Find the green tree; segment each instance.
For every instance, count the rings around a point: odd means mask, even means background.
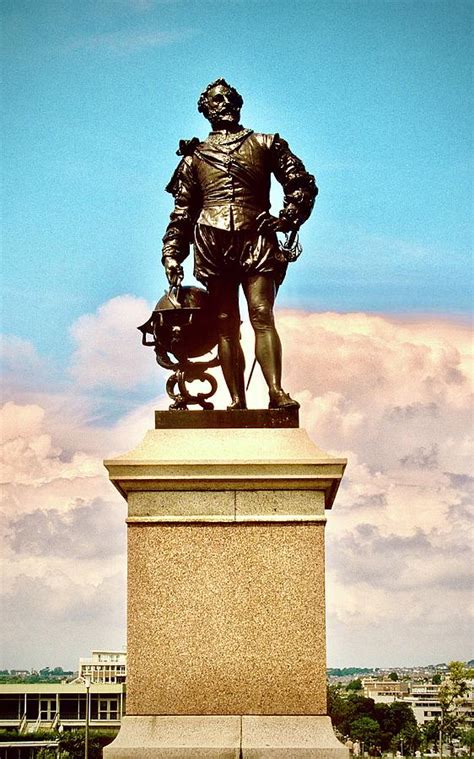
[[[377,745],[380,741],[380,727],[377,721],[367,716],[362,716],[351,722],[349,733],[352,740],[357,740],[363,742],[368,749]]]
[[[388,679],[389,679],[395,682],[399,680],[399,678],[398,674],[394,671],[388,675]]]
[[[469,757],[473,757],[474,747],[474,728],[469,728],[461,733],[461,737],[462,745],[466,747],[469,751]]]
[[[336,728],[340,728],[346,720],[348,713],[348,707],[346,699],[342,698],[341,691],[341,687],[338,685],[329,685],[327,689],[327,708],[328,714],[331,718],[333,724]]]
[[[368,717],[375,721],[376,721],[375,710],[375,704],[373,700],[360,695],[357,693],[351,693],[345,700],[346,713],[339,726],[340,732],[344,735],[351,735],[351,724],[360,717]]]
[[[60,752],[65,752],[66,759],[83,759],[84,755],[85,739],[85,730],[81,729],[62,732],[58,740]],[[89,731],[89,759],[102,759],[102,749],[114,739],[116,732],[94,731]]]
[[[424,744],[426,748],[438,745],[440,729],[440,722],[438,718],[436,718],[425,723],[422,727],[422,735]]]
[[[375,705],[373,700],[364,697],[356,693],[352,692],[348,695],[346,690],[337,685],[328,685],[328,713],[339,733],[343,736],[350,734],[350,726],[352,722],[360,717],[365,716],[375,719]]]
[[[393,735],[391,727],[390,710],[390,705],[383,703],[375,703],[375,718],[379,724],[381,732],[380,737],[380,748],[385,751],[389,749]]]
[[[436,673],[432,678],[432,684],[436,685],[440,685],[442,680],[442,677],[440,673]]]
[[[368,716],[374,719],[376,719],[375,703],[373,699],[365,697],[357,693],[351,693],[346,700],[348,711],[347,717],[350,722],[360,716]]]
[[[389,705],[389,718],[387,728],[391,731],[393,736],[400,734],[405,730],[411,729],[417,725],[413,711],[410,705],[405,702],[399,701],[395,701]]]
[[[348,683],[346,687],[346,690],[355,692],[356,691],[361,691],[363,687],[361,679],[355,679]]]
[[[403,741],[404,753],[405,754],[413,755],[418,748],[422,745],[423,737],[422,733],[415,720],[415,723],[408,723],[401,731],[398,735],[399,740]]]
[[[453,752],[453,739],[458,737],[461,733],[464,722],[464,719],[459,712],[459,708],[463,701],[468,689],[466,680],[473,676],[474,670],[468,667],[465,663],[458,661],[453,661],[448,664],[448,674],[439,689],[439,700],[441,708],[440,731],[440,757],[442,757],[443,743],[447,740]]]

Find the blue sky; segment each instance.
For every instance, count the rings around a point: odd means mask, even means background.
[[[265,133],[279,131],[318,179],[320,192],[313,215],[302,230],[303,255],[290,269],[278,297],[277,321],[284,348],[284,386],[301,402],[301,423],[320,448],[349,458],[343,484],[327,524],[328,665],[394,666],[472,658],[472,557],[468,508],[472,501],[472,336],[468,327],[472,301],[472,4],[457,1],[321,0],[4,0],[2,292],[5,370],[0,425],[5,486],[0,523],[4,535],[2,667],[73,666],[93,648],[121,646],[125,640],[125,504],[107,480],[102,460],[131,449],[152,424],[154,408],[166,408],[165,377],[136,331],[166,286],[161,264],[161,242],[172,203],[164,188],[176,164],[178,139],[207,135],[208,124],[196,110],[197,97],[210,80],[225,76],[244,95],[243,124]],[[266,387],[256,371],[249,392],[251,408],[267,405]],[[251,328],[245,320],[241,331],[249,367],[253,352]],[[228,405],[222,386],[217,393],[217,407]],[[35,640],[31,639],[30,620],[35,618]],[[185,281],[193,282],[188,261]]]
[[[131,293],[154,301],[165,283],[159,265],[160,242],[170,209],[170,197],[162,190],[176,163],[177,139],[207,134],[207,123],[195,109],[196,98],[207,82],[223,74],[244,94],[243,123],[261,131],[279,131],[316,175],[321,189],[315,212],[303,231],[304,258],[290,270],[279,304],[317,309],[463,313],[470,309],[470,254],[472,230],[471,105],[470,77],[472,4],[460,2],[345,2],[238,0],[120,0],[93,2],[7,0],[3,5],[5,49],[4,78],[4,239],[3,298],[5,331],[29,338],[50,355],[63,356],[68,349],[68,328],[73,320],[116,294]]]

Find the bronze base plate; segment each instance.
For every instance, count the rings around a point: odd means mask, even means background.
[[[181,410],[155,411],[155,429],[193,429],[216,428],[299,428],[299,409],[294,408],[286,409],[262,409],[230,410]]]

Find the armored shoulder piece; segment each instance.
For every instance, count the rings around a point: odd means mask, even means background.
[[[179,146],[176,152],[177,155],[188,156],[192,155],[197,147],[200,143],[199,138],[195,137],[189,140],[181,139],[179,142]]]
[[[271,148],[273,144],[275,139],[278,135],[272,134],[260,133],[254,132],[254,136],[258,141],[260,145],[269,149]]]

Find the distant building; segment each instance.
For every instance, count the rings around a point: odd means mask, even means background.
[[[0,684],[0,728],[16,729],[21,734],[35,733],[39,730],[56,729],[68,729],[84,727],[86,720],[86,709],[88,704],[88,720],[91,728],[119,728],[125,707],[126,652],[114,650],[95,650],[89,658],[81,658],[79,662],[79,674],[73,682],[66,683]]]
[[[105,727],[118,728],[125,709],[124,684],[91,684],[88,697],[86,684],[77,682],[62,684],[39,683],[31,684],[0,684],[0,728],[17,729],[20,734],[34,733],[39,730],[58,729],[70,729],[84,726],[86,719],[86,706],[88,701],[89,711],[89,723],[92,728]]]
[[[404,700],[411,706],[418,724],[422,725],[429,721],[441,716],[441,708],[439,700],[439,692],[440,686],[429,683],[414,684],[409,697]]]
[[[417,722],[420,726],[430,721],[441,717],[441,706],[439,700],[439,694],[440,686],[432,684],[425,683],[423,684],[417,684],[412,687],[410,695],[404,699],[412,708]],[[468,691],[456,711],[457,715],[464,719],[466,728],[474,728],[474,680],[467,681],[468,687]]]
[[[371,678],[363,678],[362,682],[364,697],[371,698],[377,703],[390,703],[397,700],[401,700],[409,694],[410,690],[410,683],[406,681],[395,681],[388,679],[383,680]]]
[[[427,722],[441,717],[441,706],[439,700],[440,685],[435,685],[430,682],[416,683],[411,683],[407,681],[377,680],[373,678],[362,678],[362,684],[364,696],[372,699],[377,703],[390,703],[401,700],[411,706],[418,725],[422,726]],[[465,697],[456,710],[458,715],[463,717],[467,728],[474,727],[474,681],[468,681],[469,689]]]
[[[92,652],[91,658],[80,658],[79,663],[79,670],[78,674],[79,678],[89,679],[91,683],[124,683],[126,680],[126,660],[127,656],[125,651],[107,650],[97,650]]]

